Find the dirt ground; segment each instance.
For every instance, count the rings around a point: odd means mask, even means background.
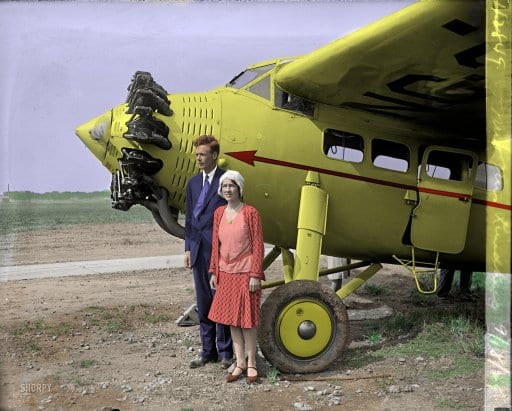
[[[0,282],[0,312],[1,410],[224,410],[240,410],[452,410],[481,410],[484,402],[483,370],[470,377],[444,379],[441,383],[414,378],[414,368],[450,368],[450,358],[388,358],[357,368],[349,368],[344,364],[355,350],[370,346],[365,333],[364,320],[351,320],[352,342],[345,355],[320,374],[304,376],[307,381],[294,381],[292,376],[282,376],[275,382],[270,375],[271,367],[261,355],[258,359],[260,382],[250,386],[241,380],[231,384],[224,383],[226,372],[217,364],[209,364],[199,369],[189,369],[189,363],[200,351],[198,326],[180,327],[175,322],[194,301],[193,281],[190,270],[179,268],[168,270],[158,270]],[[83,226],[64,230],[24,233],[0,240],[2,261],[13,265],[178,254],[183,252],[183,241],[173,239],[154,224],[117,225]],[[362,308],[390,307],[395,315],[413,308],[410,295],[415,286],[410,274],[395,266],[386,266],[383,274],[379,273],[371,281],[395,291],[384,296],[370,297],[356,294],[347,301],[350,313]],[[281,279],[279,263],[275,262],[267,272],[267,280]],[[450,398],[451,409],[439,402],[439,398]]]

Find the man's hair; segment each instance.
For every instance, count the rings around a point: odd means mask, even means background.
[[[211,151],[216,153],[219,154],[220,148],[219,142],[218,141],[214,136],[210,135],[204,135],[197,137],[193,142],[193,146],[196,147],[203,145],[205,145],[209,146]]]

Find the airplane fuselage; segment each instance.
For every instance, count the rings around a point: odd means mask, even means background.
[[[161,161],[162,166],[151,178],[157,186],[165,187],[169,191],[168,204],[172,209],[184,211],[186,182],[197,171],[192,142],[198,135],[211,134],[219,138],[221,149],[218,165],[223,168],[239,170],[246,179],[245,200],[260,211],[263,221],[265,241],[286,248],[295,248],[300,194],[308,169],[320,175],[320,186],[328,195],[327,228],[322,247],[322,254],[393,263],[393,255],[406,259],[411,257],[411,246],[415,246],[417,260],[432,261],[434,252],[440,251],[442,264],[458,267],[469,265],[476,270],[483,270],[485,262],[485,213],[510,213],[504,201],[500,203],[500,190],[492,190],[494,202],[488,203],[489,188],[474,186],[474,171],[476,163],[456,171],[465,175],[459,178],[432,178],[434,187],[422,188],[420,170],[427,147],[440,147],[443,161],[428,166],[443,169],[443,165],[452,154],[457,159],[466,154],[445,145],[442,135],[432,135],[427,128],[420,130],[412,128],[408,123],[343,108],[318,103],[314,104],[281,91],[273,80],[273,69],[239,87],[232,84],[203,93],[175,94],[168,95],[173,115],[152,114],[169,128],[168,137],[171,148],[167,149],[124,138],[134,114],[126,114],[127,104],[120,105],[83,126],[80,136],[92,129],[103,129],[95,139],[81,138],[112,174],[119,173],[123,148],[140,150]],[[476,145],[468,149],[485,165],[485,148]],[[444,245],[436,247],[436,239],[425,229],[440,225],[437,234]],[[424,214],[414,214],[417,207],[434,198],[434,202]],[[452,218],[465,213],[467,218],[460,224]]]

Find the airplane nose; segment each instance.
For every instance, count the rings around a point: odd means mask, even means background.
[[[75,133],[100,162],[104,161],[106,154],[107,143],[110,137],[110,128],[112,117],[111,111],[109,111],[97,117],[96,117],[85,123],[77,127]]]

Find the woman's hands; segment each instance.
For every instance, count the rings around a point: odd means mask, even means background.
[[[261,283],[260,279],[252,277],[251,276],[249,283],[249,290],[250,292],[254,292],[260,289],[261,287]]]
[[[210,286],[212,289],[216,289],[217,285],[217,279],[215,274],[212,274],[210,278]]]
[[[249,291],[252,292],[258,291],[261,287],[261,283],[260,279],[252,277],[251,276],[249,283]],[[210,278],[210,286],[212,289],[216,289],[217,285],[217,278],[215,274],[212,274]]]

